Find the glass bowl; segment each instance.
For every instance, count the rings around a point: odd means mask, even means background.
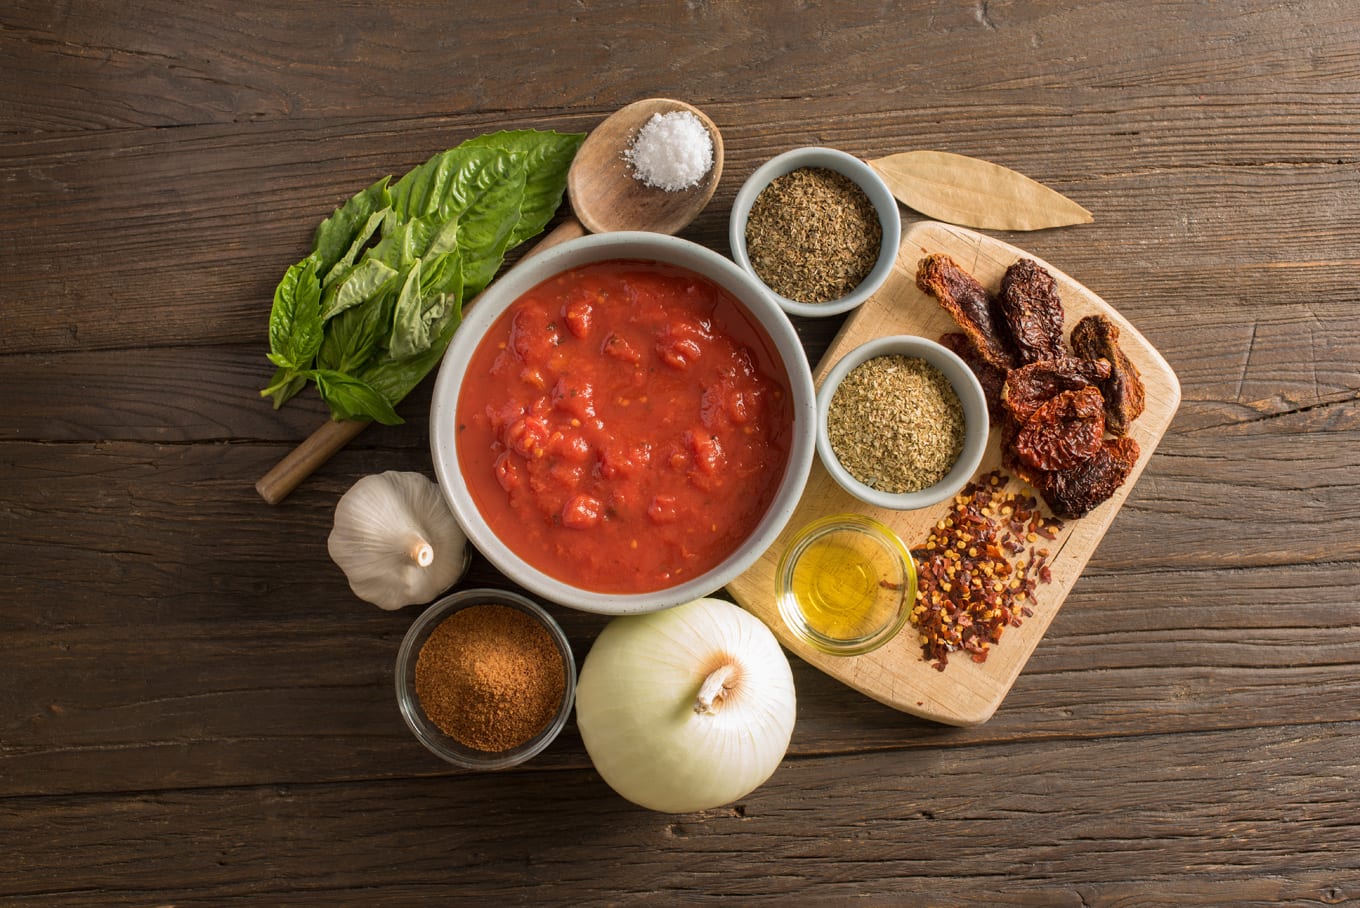
[[[466,589],[442,598],[422,613],[407,631],[398,651],[395,672],[396,695],[403,719],[419,741],[436,756],[462,768],[478,770],[498,770],[521,764],[542,752],[555,739],[567,722],[574,703],[577,676],[575,663],[569,643],[559,624],[537,603],[517,593],[493,589]],[[444,732],[427,716],[416,691],[416,665],[422,647],[437,627],[456,612],[480,605],[498,605],[510,607],[530,616],[548,632],[562,658],[565,674],[562,700],[554,716],[542,730],[525,742],[508,750],[493,752],[469,747]]]
[[[897,201],[883,179],[863,160],[843,151],[824,147],[810,146],[790,150],[774,157],[756,170],[744,183],[735,197],[729,219],[729,239],[733,260],[745,271],[757,280],[787,314],[805,317],[826,317],[845,313],[862,304],[885,283],[892,271],[898,255],[901,237],[901,216]],[[882,231],[882,239],[877,260],[867,275],[853,291],[839,299],[822,302],[806,302],[794,300],[779,294],[763,282],[751,263],[746,244],[746,234],[750,212],[760,194],[775,179],[802,168],[818,168],[830,170],[847,177],[863,191],[875,208]]]
[[[908,548],[892,530],[877,521],[856,513],[819,518],[802,529],[782,555],[776,571],[778,609],[786,626],[800,640],[827,654],[847,656],[864,654],[882,646],[904,627],[916,597],[917,582],[914,562]]]
[[[878,338],[857,346],[841,357],[822,381],[817,397],[817,450],[824,467],[844,490],[866,504],[890,510],[913,510],[936,504],[951,497],[964,487],[981,464],[988,443],[989,417],[985,393],[973,370],[957,355],[940,344],[918,336],[898,335]],[[828,436],[828,412],[837,387],[854,368],[876,357],[890,355],[921,359],[938,369],[950,383],[961,403],[964,420],[964,437],[962,450],[950,471],[935,484],[917,491],[896,493],[877,489],[857,479],[839,462]]]

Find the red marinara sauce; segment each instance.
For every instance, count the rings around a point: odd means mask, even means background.
[[[711,569],[736,549],[761,519],[782,480],[792,441],[792,404],[783,369],[768,335],[729,293],[710,280],[680,267],[654,262],[615,260],[581,266],[549,279],[521,296],[497,319],[472,356],[457,402],[457,453],[460,468],[479,511],[496,535],[523,560],[562,582],[597,592],[629,594],[668,588]]]

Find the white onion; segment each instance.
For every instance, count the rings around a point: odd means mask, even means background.
[[[729,602],[707,598],[658,612],[612,619],[594,643],[580,672],[576,700],[577,725],[596,770],[619,795],[643,807],[672,814],[719,807],[745,796],[768,779],[787,751],[795,719],[796,695],[789,663],[773,634],[761,621]]]

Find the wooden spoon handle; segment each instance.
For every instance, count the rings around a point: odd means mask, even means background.
[[[565,219],[552,231],[544,236],[523,256],[522,260],[564,242],[581,237],[587,234],[586,229],[576,217],[570,217]]]
[[[271,469],[256,484],[255,489],[268,504],[276,505],[295,489],[302,481],[363,431],[370,423],[365,420],[329,420],[318,428]]]
[[[370,423],[362,420],[328,420],[256,482],[256,490],[267,503],[275,506],[286,497],[306,478],[362,432]],[[528,257],[562,243],[585,235],[586,231],[578,219],[570,216],[536,243],[522,258]],[[465,304],[465,309],[476,299]]]

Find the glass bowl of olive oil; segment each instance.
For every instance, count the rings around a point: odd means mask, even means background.
[[[916,597],[917,578],[911,552],[892,530],[875,520],[859,514],[844,514],[819,519],[802,528],[783,553],[776,571],[779,610],[784,623],[797,638],[820,651],[834,655],[852,656],[870,652],[893,638],[904,626]]]

